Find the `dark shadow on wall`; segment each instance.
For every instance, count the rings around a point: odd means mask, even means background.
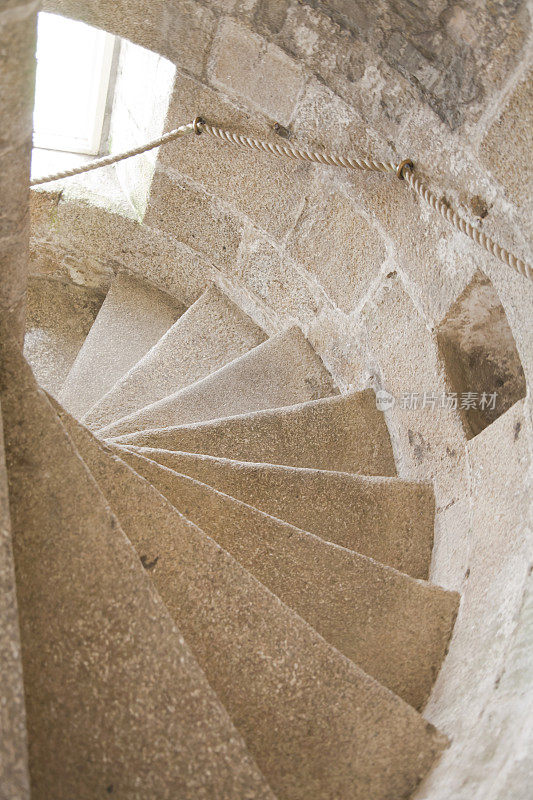
[[[478,271],[463,293],[453,305],[437,330],[438,345],[444,362],[451,390],[458,394],[458,405],[467,438],[473,438],[526,394],[526,383],[523,369],[508,321],[495,289],[487,277]]]

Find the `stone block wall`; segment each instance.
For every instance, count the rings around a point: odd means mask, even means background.
[[[523,776],[521,711],[513,722],[513,672],[524,655],[533,555],[528,529],[521,521],[527,512],[532,445],[533,285],[453,229],[393,177],[309,165],[233,148],[204,136],[192,136],[160,149],[142,223],[77,202],[65,202],[55,194],[33,196],[32,271],[103,289],[118,270],[133,271],[189,303],[213,280],[270,333],[299,323],[343,391],[369,386],[389,393],[396,400],[385,410],[400,475],[434,483],[437,507],[432,579],[465,595],[451,648],[426,714],[453,739],[447,757],[419,791],[420,800],[512,797],[512,759]],[[533,258],[528,238],[531,214],[531,23],[527,4],[518,0],[473,3],[433,0],[427,3],[300,0],[177,0],[146,3],[141,0],[46,0],[45,8],[84,19],[164,55],[176,64],[176,76],[167,116],[166,130],[201,114],[214,124],[273,140],[397,160],[409,156],[436,193],[521,257]],[[439,347],[438,331],[473,278],[481,272],[488,280],[504,312],[528,386],[526,397],[469,442],[459,412],[453,409],[402,408],[400,398],[413,393],[439,396],[450,391],[451,378]],[[481,685],[459,668],[476,648],[478,630],[501,638],[497,657],[485,650],[479,661],[498,663],[497,674],[484,675]],[[500,581],[498,563],[488,555],[492,542],[510,548],[509,558],[521,566]],[[515,683],[524,707],[531,703],[531,690]],[[516,504],[506,511],[508,499],[500,484],[516,494]],[[491,728],[490,719],[500,719],[502,728]]]

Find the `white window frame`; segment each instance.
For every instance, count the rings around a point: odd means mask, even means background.
[[[96,31],[93,59],[92,79],[88,104],[92,111],[90,117],[92,121],[92,127],[84,137],[68,135],[49,131],[34,131],[33,146],[38,148],[91,155],[98,155],[101,149],[103,128],[112,67],[115,42],[116,37],[104,31]],[[64,66],[68,70],[68,63]]]

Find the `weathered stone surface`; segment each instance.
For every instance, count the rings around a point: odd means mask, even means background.
[[[267,335],[258,327],[215,287],[210,287],[176,322],[145,356],[124,375],[83,417],[83,422],[89,427],[97,429],[138,410],[204,378],[245,353],[265,340]]]
[[[73,413],[80,416],[88,410],[135,364],[142,358],[170,327],[184,309],[171,297],[129,275],[121,274],[115,280],[109,291],[94,323],[68,374],[59,394],[60,402]]]
[[[369,792],[378,800],[410,792],[445,745],[445,741],[419,714],[343,656],[206,535],[175,511],[152,486],[99,446],[89,432],[77,426],[76,440],[127,535],[136,547],[152,579],[209,680],[276,794],[291,800],[366,800]]]
[[[12,334],[19,340],[23,337],[24,298],[27,269],[27,254],[29,230],[27,213],[35,66],[36,19],[38,3],[9,3],[0,13],[0,209],[0,311],[10,325]],[[13,314],[15,307],[20,308],[21,314]]]
[[[223,21],[218,29],[211,56],[209,75],[215,85],[263,112],[276,121],[284,125],[290,121],[291,114],[303,85],[302,67],[276,46],[267,43],[260,37],[232,21]]]
[[[281,158],[275,158],[259,151],[243,149],[219,141],[207,135],[184,138],[161,149],[158,160],[165,167],[174,168],[180,173],[203,185],[206,189],[222,198],[227,203],[250,218],[255,224],[277,237],[283,236],[295,222],[303,201],[300,196],[305,190],[313,168],[304,163]],[[272,132],[272,125],[259,114],[246,113],[222,97],[219,92],[178,72],[167,118],[167,130],[181,122],[190,121],[200,114],[217,127],[238,131],[246,131],[249,136],[275,141],[280,139]]]
[[[29,277],[28,285],[24,353],[40,386],[53,394],[57,395],[71,367],[91,328],[103,300],[102,293],[54,280]]]
[[[377,361],[381,388],[390,394],[391,398],[386,397],[388,424],[396,448],[400,476],[422,479],[436,479],[437,503],[457,500],[457,491],[464,489],[465,474],[457,470],[464,452],[465,438],[457,411],[442,406],[442,396],[448,392],[443,366],[439,359],[435,337],[430,335],[421,316],[412,303],[398,278],[394,277],[374,299],[372,307],[365,307],[364,313],[370,345]]]
[[[367,355],[363,344],[364,337],[362,328],[355,320],[337,309],[325,308],[309,326],[307,332],[308,339],[323,361],[327,369],[336,376],[337,383],[341,391],[350,391],[364,388],[368,383],[369,373],[367,363]]]
[[[45,800],[92,799],[116,792],[136,800],[150,797],[167,800],[178,795],[185,798],[239,797],[271,798],[271,794],[220,703],[197,664],[97,486],[44,394],[39,390],[19,351],[2,339],[0,388],[2,395],[21,634],[32,796]]]
[[[289,244],[289,252],[294,259],[302,264],[315,275],[333,301],[343,311],[350,312],[369,289],[372,281],[376,277],[385,258],[386,251],[380,235],[360,214],[350,199],[343,194],[331,191],[326,196],[318,195],[307,203]]]
[[[331,644],[364,670],[416,708],[425,703],[445,652],[457,610],[458,596],[409,578],[405,575],[383,566],[377,544],[372,551],[376,560],[334,545],[282,521],[213,488],[151,461],[142,455],[117,448],[116,452],[180,510],[186,509],[188,519],[198,525],[286,604],[298,613]],[[376,522],[372,531],[382,533],[382,527]],[[377,500],[376,506],[387,502],[384,497]],[[404,538],[398,527],[397,538]]]
[[[30,161],[31,145],[31,138],[29,134],[27,140],[17,147],[9,147],[5,150],[0,152],[0,195],[2,199],[0,210],[0,240],[5,237],[14,236],[24,227],[28,214]]]
[[[53,192],[31,192],[31,211],[32,215],[30,265],[32,271],[90,287],[107,290],[117,272],[127,271],[143,277],[150,283],[174,296],[186,305],[191,305],[209,282],[210,272],[208,265],[194,252],[180,243],[131,219],[81,201],[63,201]]]
[[[149,205],[144,221],[149,227],[153,227],[184,243],[207,258],[212,263],[227,266],[231,264],[236,256],[240,240],[242,225],[238,217],[225,209],[210,196],[187,183],[178,175],[169,175],[157,168],[152,182]]]
[[[244,232],[236,262],[228,276],[235,276],[257,297],[266,303],[276,312],[280,319],[297,317],[300,321],[306,323],[313,319],[325,302],[323,292],[309,280],[303,269],[299,268],[285,250],[274,247],[266,237],[262,236],[254,229],[247,227]]]
[[[374,478],[342,472],[290,467],[266,463],[253,463],[191,453],[128,446],[121,449],[130,449],[179,473],[183,473],[323,539],[367,556],[417,578],[428,578],[433,539],[434,503],[432,488],[427,484],[420,484],[389,478]]]
[[[97,1],[57,0],[54,8],[78,15],[176,59],[179,68],[199,79],[191,82],[187,110],[220,117],[227,126],[267,138],[272,120],[255,85],[253,102],[228,90],[200,90],[215,64],[215,50],[209,52],[216,26],[243,30],[243,45],[259,34],[263,54],[277,46],[296,62],[305,83],[285,124],[292,141],[346,151],[360,146],[380,156],[411,156],[428,184],[472,219],[482,210],[475,224],[523,256],[531,256],[527,236],[530,225],[526,178],[530,168],[524,122],[526,103],[522,82],[531,52],[529,9],[517,0],[471,4],[444,1],[425,3],[319,1],[218,0],[210,4],[155,0],[149,7],[135,0]],[[434,330],[479,268],[489,276],[501,300],[528,380],[532,375],[531,285],[439,218],[395,179],[304,166],[322,192],[336,191],[349,196],[366,220],[383,234],[390,263],[371,285],[360,325],[359,304],[348,315],[332,304],[337,281],[308,270],[300,285],[300,269],[281,256],[297,207],[311,190],[290,162],[270,161],[196,137],[186,141],[188,169],[205,170],[205,179],[191,178],[234,212],[248,216],[237,254],[223,264],[210,244],[204,255],[158,231],[84,204],[61,201],[45,233],[33,239],[34,265],[56,277],[105,288],[121,268],[143,275],[151,282],[190,304],[213,278],[272,334],[290,323],[300,325],[342,389],[393,384],[403,391],[402,369],[409,386],[443,385],[444,376],[436,354]],[[469,566],[470,512],[483,494],[471,498],[460,429],[440,418],[419,426],[420,416],[409,411],[388,417],[401,473],[436,480],[437,505],[432,577],[447,586],[461,589]],[[527,628],[530,597],[526,594],[515,618],[517,635],[508,648],[511,655],[490,705],[475,724],[481,746],[460,738],[463,756],[451,781],[457,793],[494,800],[510,797],[528,798],[531,769],[527,759],[530,708],[525,685],[529,655],[519,640]],[[449,771],[443,768],[429,785],[423,800],[449,800]],[[22,331],[24,280],[9,297],[9,318]],[[208,144],[218,165],[194,164],[194,148]],[[4,200],[2,212],[12,220],[25,213],[17,200],[10,209]],[[394,271],[404,287],[405,302],[396,302],[392,279]],[[0,12],[4,23],[20,3],[6,0]],[[527,400],[522,427],[530,439],[531,400]],[[1,124],[17,125],[16,117],[1,109]],[[228,84],[237,76],[242,83],[243,69],[231,65]],[[243,197],[232,187],[233,162]],[[218,21],[221,13],[233,13],[238,22]],[[503,441],[497,456],[506,460],[509,442]],[[284,170],[276,203],[277,169]],[[338,280],[342,296],[347,288],[342,273]],[[516,163],[498,166],[516,153]],[[9,260],[8,269],[16,274],[19,267]],[[272,211],[259,191],[262,183]],[[470,203],[475,196],[483,202],[475,208]],[[487,577],[499,567],[490,562]],[[511,99],[516,87],[519,101]]]
[[[383,3],[370,11],[365,3],[342,0],[327,0],[323,3],[307,0],[300,5],[313,7],[314,13],[301,12],[297,18],[299,27],[304,21],[321,35],[310,40],[307,52],[297,54],[309,59],[324,52],[327,44],[335,41],[342,44],[335,63],[335,71],[341,76],[355,83],[361,76],[361,67],[357,57],[365,43],[373,52],[378,52],[391,68],[399,72],[414,88],[420,97],[452,128],[457,127],[473,110],[478,110],[488,85],[499,85],[515,64],[528,29],[524,2],[513,0],[500,4],[496,10],[483,5],[475,8],[464,7],[445,0],[416,5],[405,0]],[[291,44],[288,33],[295,30],[295,4],[291,4],[291,10],[285,19],[274,22],[264,13],[261,18],[264,25],[293,53],[297,46]],[[492,61],[501,62],[499,69],[486,69]]]
[[[476,400],[485,397],[485,402],[476,403],[474,407],[459,408],[467,437],[471,438],[493,422],[527,393],[524,373],[508,321],[497,294],[489,279],[481,273],[477,273],[467,288],[450,309],[446,317],[437,329],[438,343],[445,365],[450,386],[460,397],[469,392],[476,392]]]
[[[348,103],[344,101],[331,89],[322,82],[316,79],[308,82],[295,110],[293,124],[294,136],[298,143],[304,143],[314,149],[337,152],[341,154],[371,154],[380,159],[394,159],[396,154],[394,145],[389,138],[375,130],[369,122]]]
[[[25,142],[28,152],[31,138],[35,68],[36,19],[38,4],[34,2],[18,2],[10,5],[6,10],[3,6],[0,12],[0,74],[0,107],[3,111],[0,124],[0,152],[16,148],[21,142]],[[29,168],[29,161],[18,159],[20,173],[18,180],[23,180],[23,170],[25,165]],[[24,174],[24,181],[27,185],[28,175]]]
[[[13,307],[25,293],[28,257],[27,250],[29,234],[29,225],[26,224],[18,234],[0,239],[0,308],[7,309]]]
[[[292,466],[361,473],[368,475],[396,475],[396,469],[388,431],[382,413],[377,410],[374,392],[369,390],[348,395],[328,398],[279,409],[261,411],[226,419],[152,431],[141,431],[120,438],[122,443],[166,449],[208,454],[225,458]]]
[[[531,206],[531,192],[533,184],[533,173],[530,164],[531,153],[533,152],[533,97],[532,72],[529,70],[518,85],[482,141],[480,149],[480,159],[501,184],[509,198],[518,205]]]
[[[0,687],[0,797],[11,800],[29,800],[30,796],[27,749],[26,722],[18,613],[12,543],[7,477],[4,454],[4,440],[2,423],[0,419],[0,673],[2,677]]]
[[[262,32],[274,41],[294,58],[303,64],[341,98],[364,116],[376,129],[384,132],[386,136],[396,133],[408,117],[413,103],[416,99],[416,91],[398,71],[387,64],[362,37],[358,37],[337,17],[333,18],[322,3],[306,1],[301,3],[293,1],[289,5],[286,15],[280,16],[271,29],[267,13],[265,23],[262,14],[268,2],[262,3],[254,19]],[[380,13],[374,10],[370,17],[377,22]]]
[[[506,797],[525,800],[523,779],[531,765],[532,658],[531,653],[531,499],[525,478],[530,465],[527,424],[522,400],[471,441],[468,445],[472,485],[471,542],[463,590],[463,598],[448,657],[425,713],[452,736],[452,745],[417,797],[444,800],[451,796],[464,800],[481,793],[494,800]]]
[[[330,396],[337,393],[329,374],[299,329],[291,328],[286,331],[269,339],[223,367],[195,383],[100,429],[97,434],[108,439],[146,429],[164,428],[235,416],[268,408],[278,408]]]

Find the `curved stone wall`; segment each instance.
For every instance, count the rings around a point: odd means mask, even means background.
[[[372,386],[393,396],[386,413],[400,475],[434,482],[437,505],[433,574],[436,583],[462,591],[462,603],[450,650],[426,710],[427,717],[449,735],[452,745],[417,794],[418,800],[526,798],[531,779],[533,639],[531,604],[531,457],[533,436],[530,393],[469,441],[458,412],[431,401],[452,389],[436,334],[456,301],[479,272],[488,278],[502,305],[529,388],[533,370],[533,285],[456,232],[392,178],[301,164],[234,149],[205,137],[191,137],[161,149],[143,223],[50,193],[33,196],[32,270],[82,284],[102,287],[120,269],[136,272],[189,302],[213,279],[270,332],[298,322],[342,388]],[[346,152],[361,151],[388,158],[411,157],[436,191],[519,255],[531,258],[526,239],[531,211],[531,142],[530,21],[525,3],[387,2],[376,4],[335,0],[242,0],[147,2],[140,0],[47,0],[45,7],[95,24],[157,51],[177,64],[177,76],[166,129],[201,114],[214,123],[265,137],[289,136],[293,142]],[[413,408],[409,397],[426,393],[425,408]]]

